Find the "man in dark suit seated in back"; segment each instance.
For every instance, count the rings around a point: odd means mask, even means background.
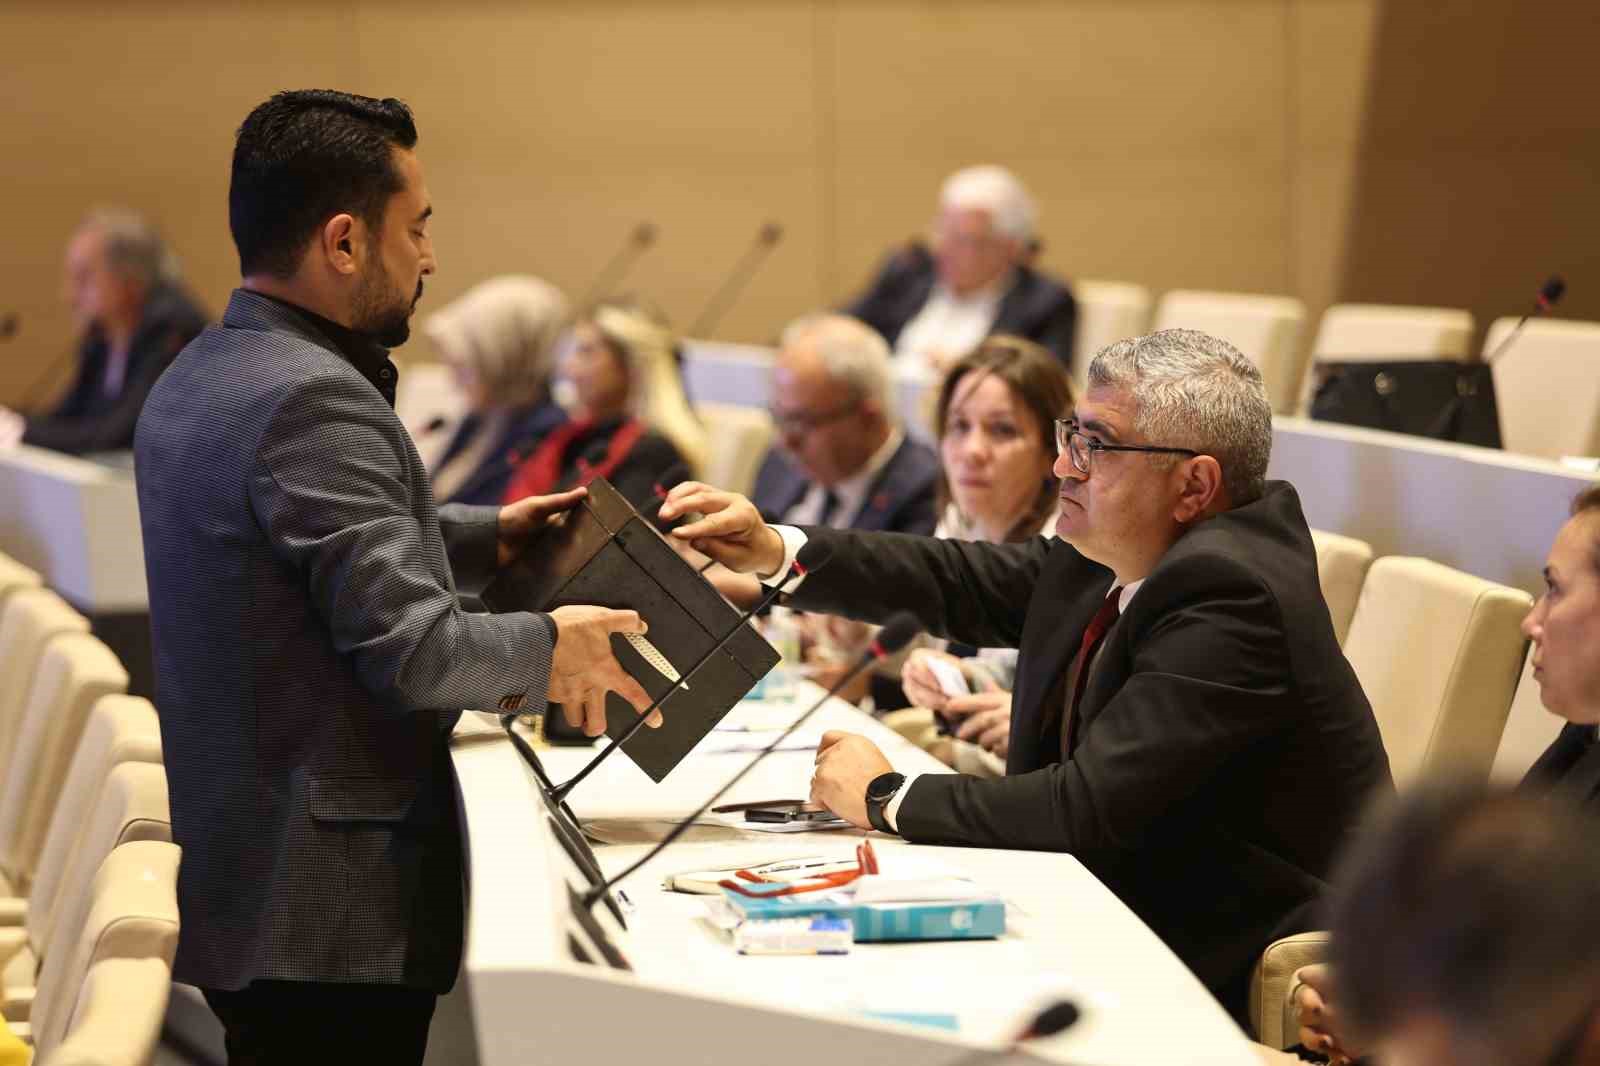
[[[102,210],[89,215],[69,242],[66,258],[65,291],[81,333],[77,376],[60,404],[49,414],[25,415],[0,408],[0,441],[19,438],[23,443],[74,454],[127,450],[132,446],[135,425],[151,388],[179,351],[205,327],[206,315],[182,284],[176,261],[154,228],[136,214],[121,210]]]
[[[880,336],[857,321],[840,315],[821,314],[802,317],[784,330],[773,378],[770,408],[778,438],[759,470],[753,494],[754,503],[771,521],[928,534],[935,528],[938,457],[928,445],[909,437],[901,426],[893,399],[886,346]]]
[[[1339,845],[1374,792],[1393,787],[1373,712],[1337,642],[1319,586],[1315,550],[1294,488],[1266,480],[1272,417],[1259,372],[1227,343],[1195,331],[1171,330],[1113,344],[1096,356],[1074,418],[1057,423],[1062,501],[1057,537],[1011,546],[768,526],[745,499],[699,486],[679,486],[660,513],[704,512],[705,517],[674,532],[733,568],[774,575],[807,538],[825,539],[834,550],[830,564],[802,581],[790,599],[794,606],[872,621],[909,609],[937,636],[982,647],[1020,647],[1006,776],[992,781],[958,774],[899,775],[871,741],[839,731],[823,737],[811,797],[853,822],[919,842],[1071,852],[1138,914],[1244,1024],[1249,974],[1264,948],[1279,936],[1316,927],[1311,914]]]
[[[893,253],[865,293],[842,309],[877,329],[895,349],[897,373],[935,377],[992,333],[1023,336],[1053,351],[1064,364],[1071,365],[1077,305],[1066,286],[1031,266],[1037,248],[1036,213],[1032,199],[1013,173],[998,166],[976,166],[956,172],[942,187],[930,248],[917,241]]]

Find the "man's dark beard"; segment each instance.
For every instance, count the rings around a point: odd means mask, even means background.
[[[423,282],[419,279],[414,297],[409,303],[381,305],[377,302],[394,289],[390,277],[380,264],[367,277],[356,297],[354,329],[368,335],[385,348],[397,348],[409,339],[411,314],[423,291]]]

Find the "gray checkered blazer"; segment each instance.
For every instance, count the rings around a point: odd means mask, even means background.
[[[436,508],[425,471],[410,438],[384,397],[310,320],[267,298],[239,289],[222,321],[187,346],[154,388],[137,427],[135,450],[161,720],[174,838],[183,850],[179,882],[181,929],[173,976],[204,988],[240,989],[256,978],[397,984],[445,991],[455,979],[462,943],[461,850],[448,734],[463,707],[541,707],[547,687],[553,628],[543,616],[470,614],[459,609],[455,581],[483,580],[496,560],[494,508]]]

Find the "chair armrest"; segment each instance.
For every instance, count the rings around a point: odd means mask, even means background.
[[[1326,958],[1329,935],[1325,930],[1292,935],[1276,941],[1266,949],[1253,974],[1250,989],[1250,1015],[1260,1042],[1271,1048],[1285,1049],[1296,1041],[1298,1028],[1293,1001],[1296,972],[1303,967],[1323,962]]]

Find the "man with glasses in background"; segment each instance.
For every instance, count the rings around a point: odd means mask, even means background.
[[[1251,969],[1273,939],[1316,927],[1312,912],[1338,848],[1375,792],[1392,789],[1386,755],[1369,705],[1337,641],[1318,582],[1315,552],[1295,489],[1265,479],[1273,427],[1260,373],[1229,344],[1197,331],[1169,330],[1112,344],[1096,356],[1074,418],[1057,424],[1061,508],[1056,537],[1010,546],[766,525],[747,500],[690,483],[673,490],[662,516],[698,511],[706,517],[675,532],[729,567],[760,575],[778,574],[808,538],[825,538],[833,549],[831,564],[801,582],[789,599],[795,607],[875,621],[908,609],[935,635],[977,646],[1020,647],[1006,776],[992,781],[959,774],[899,775],[869,740],[839,731],[824,736],[812,785],[812,798],[859,825],[928,843],[1072,852],[1156,932],[1243,1024]]]
[[[778,437],[758,472],[752,501],[769,520],[806,525],[930,534],[936,525],[937,456],[929,446],[906,436],[893,405],[888,345],[873,329],[850,317],[832,314],[812,314],[795,321],[784,330],[773,375],[770,409]]]

